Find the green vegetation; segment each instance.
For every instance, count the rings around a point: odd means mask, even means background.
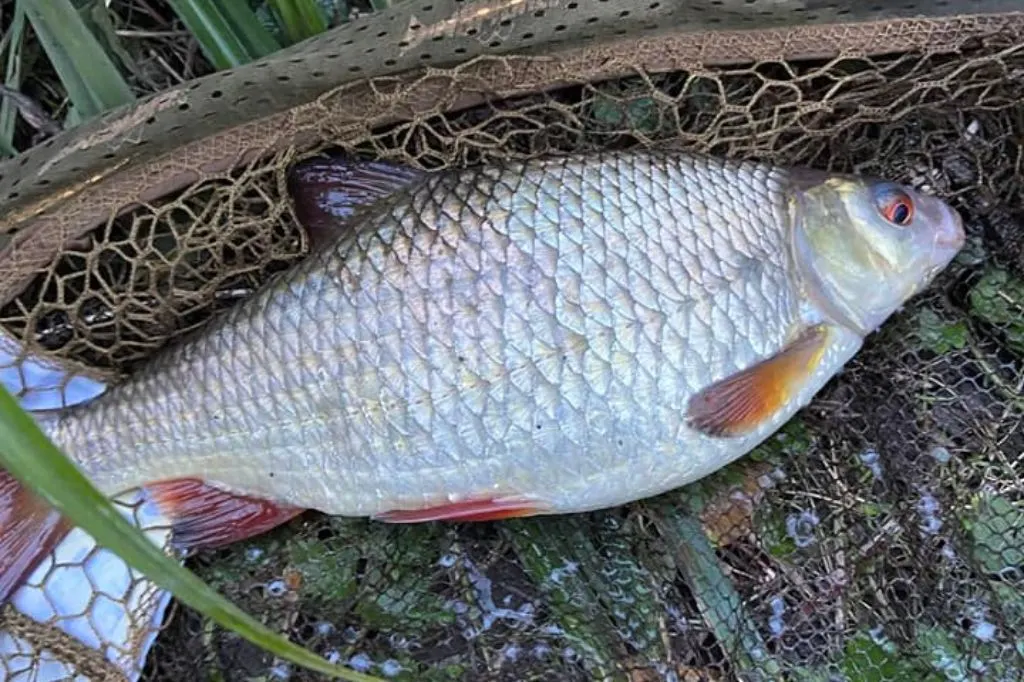
[[[17,4],[23,10],[69,97],[72,109],[68,116],[68,123],[89,119],[108,110],[134,101],[135,97],[131,89],[98,39],[88,28],[84,19],[69,0],[55,0],[35,1],[23,0]]]
[[[1019,503],[1014,503],[1002,495],[983,494],[976,496],[971,516],[964,520],[964,525],[971,534],[973,540],[975,558],[987,573],[997,575],[1009,570],[1024,570],[1024,507]]]
[[[1007,271],[999,268],[992,267],[986,269],[982,277],[971,290],[968,296],[972,314],[981,320],[998,328],[1005,337],[1007,347],[1024,356],[1024,282]]]
[[[962,319],[955,322],[946,322],[933,310],[929,308],[923,308],[916,317],[918,334],[923,346],[934,353],[943,354],[956,350],[961,350],[966,347],[969,341],[969,331],[966,324]]]
[[[226,69],[258,59],[278,50],[281,46],[246,5],[236,2],[219,2],[215,0],[169,0],[171,5],[200,45],[205,55],[217,69]]]

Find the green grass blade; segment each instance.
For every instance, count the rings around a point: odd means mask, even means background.
[[[592,542],[601,549],[602,560],[600,571],[603,581],[609,586],[603,596],[608,605],[608,611],[617,631],[625,634],[631,647],[638,651],[650,661],[660,660],[665,654],[661,626],[666,609],[660,598],[660,585],[651,566],[644,563],[637,546],[643,543],[643,531],[638,524],[625,522],[609,514],[595,531]]]
[[[271,4],[284,31],[285,36],[290,43],[295,43],[323,32],[327,29],[327,22],[320,8],[314,0],[271,0]]]
[[[325,675],[355,682],[383,682],[377,678],[331,664],[322,658],[284,638],[257,622],[206,584],[187,569],[168,557],[137,528],[133,526],[79,471],[75,465],[51,442],[5,388],[0,387],[0,444],[0,466],[90,535],[101,545],[109,548],[159,586],[169,591],[182,602],[202,613],[212,620],[281,658]]]
[[[5,85],[14,90],[18,90],[21,82],[21,54],[26,16],[21,2],[15,4],[13,19],[8,33],[7,60],[5,78]],[[17,112],[14,103],[5,98],[0,105],[0,142],[5,152],[11,155],[17,155],[13,142]]]
[[[233,28],[219,7],[212,2],[204,0],[169,0],[170,6],[196,39],[203,53],[218,70],[233,68],[251,61],[252,57],[247,46]]]
[[[145,78],[144,72],[129,52],[122,44],[117,35],[117,29],[112,18],[112,13],[103,0],[89,0],[85,3],[77,2],[79,12],[88,27],[97,38],[107,53],[113,57],[120,66],[141,80]]]
[[[735,664],[744,672],[757,671],[777,676],[781,674],[781,667],[771,656],[755,625],[746,615],[742,598],[723,570],[698,518],[683,511],[687,507],[694,511],[701,504],[690,499],[688,505],[685,492],[680,495],[680,504],[670,506],[665,504],[655,505],[659,512],[655,519],[665,537],[672,538],[673,557],[678,570],[685,577],[704,619]]]
[[[281,48],[265,28],[261,25],[246,4],[240,0],[229,0],[225,6],[212,0],[169,0],[169,4],[198,42],[203,53],[218,70],[233,68],[264,56]]]
[[[587,531],[584,517],[551,517],[542,519],[520,519],[503,523],[501,530],[508,538],[524,570],[542,590],[564,636],[587,660],[586,668],[593,670],[593,679],[609,680],[619,678],[623,672],[617,669],[616,660],[624,654],[624,646],[614,636],[615,626],[608,618],[608,611],[602,599],[612,589],[603,579],[599,553]],[[567,557],[572,557],[573,565],[568,569]]]
[[[279,50],[283,48],[267,29],[259,20],[256,14],[245,0],[220,0],[220,4],[226,17],[246,45],[254,59],[261,58]]]
[[[19,0],[18,5],[23,7],[27,18],[80,116],[84,120],[108,110],[134,101],[135,97],[130,87],[69,0]]]

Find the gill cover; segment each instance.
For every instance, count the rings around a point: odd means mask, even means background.
[[[910,298],[922,290],[952,259],[964,244],[963,224],[954,210],[939,199],[888,181],[844,175],[833,175],[807,171],[793,174],[794,196],[793,255],[804,280],[807,296],[832,320],[865,336],[875,330]]]

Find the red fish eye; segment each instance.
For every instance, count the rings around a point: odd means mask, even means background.
[[[879,209],[883,216],[891,223],[900,226],[906,226],[911,222],[914,214],[914,206],[912,200],[906,193],[901,190],[892,190],[884,193],[879,197]]]

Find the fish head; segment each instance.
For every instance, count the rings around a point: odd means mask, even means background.
[[[865,335],[875,330],[908,300],[929,285],[936,275],[948,265],[965,244],[964,227],[959,214],[942,200],[897,183],[866,177],[826,174],[810,171],[795,173],[793,254],[804,279],[807,294],[830,318]]]

